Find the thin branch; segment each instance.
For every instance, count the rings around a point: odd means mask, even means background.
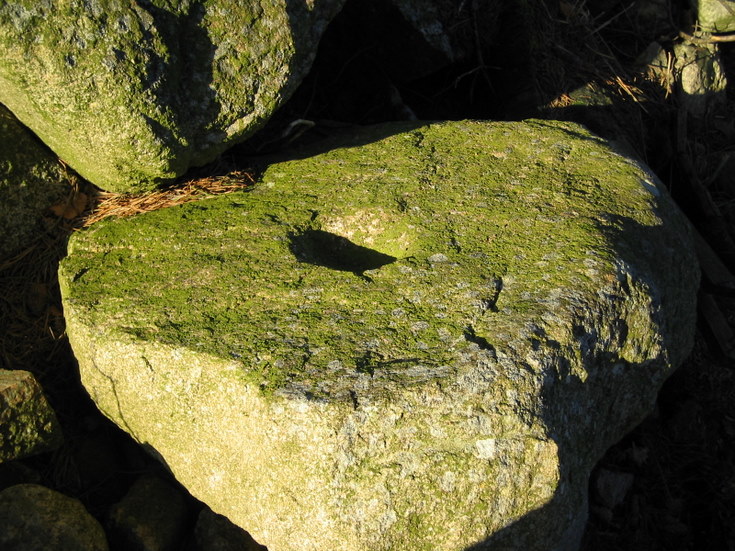
[[[713,44],[720,43],[735,42],[735,33],[708,34],[698,37],[680,30],[679,35],[682,39],[694,44]]]

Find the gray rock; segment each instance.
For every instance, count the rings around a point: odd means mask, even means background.
[[[684,358],[692,345],[698,272],[687,223],[651,173],[578,125],[557,122],[491,123],[467,122],[384,125],[341,136],[294,160],[271,165],[254,190],[120,220],[105,221],[73,236],[59,272],[68,331],[85,387],[103,412],[162,458],[191,493],[247,531],[270,550],[346,550],[575,549],[586,520],[588,475],[599,457],[648,412],[663,381]]]
[[[681,43],[674,46],[674,73],[676,81],[677,96],[682,107],[695,117],[703,117],[714,109],[725,105],[727,81],[724,67],[717,44],[699,44]]]
[[[4,107],[0,104],[0,236],[0,258],[6,257],[18,251],[39,237],[43,229],[41,222],[44,211],[64,198],[71,190],[69,180],[57,158]]]
[[[225,517],[214,513],[208,508],[204,508],[199,514],[195,530],[196,543],[198,551],[267,551],[266,547],[259,544],[244,530],[234,524]]]
[[[48,403],[39,384],[30,372],[18,370],[0,370],[0,462],[6,461],[53,450],[61,445],[63,438],[56,414]]]
[[[74,466],[74,492],[84,496],[89,502],[100,504],[111,504],[119,500],[128,490],[130,486],[130,479],[122,473],[141,471],[145,472],[145,466],[134,462],[134,457],[127,453],[127,448],[132,448],[136,445],[132,443],[122,444],[116,441],[109,430],[86,430],[81,434],[75,434],[74,444],[70,448],[71,456],[69,460]],[[136,450],[140,455],[144,453],[138,446]]]
[[[107,551],[108,547],[104,532],[98,522],[90,515],[79,501],[42,486],[34,484],[21,484],[6,489],[0,492],[0,548],[4,551]]]
[[[621,101],[617,92],[610,88],[602,87],[598,84],[593,82],[584,85],[569,92],[570,105],[559,107],[550,108],[546,110],[546,116],[553,119],[570,121],[583,125],[610,142],[619,151],[631,156],[635,156],[635,151],[642,146],[640,132],[635,129],[633,123],[639,115],[637,107],[631,106],[629,102]]]
[[[183,174],[188,167],[212,161],[229,146],[251,135],[294,90],[311,65],[319,38],[332,17],[338,12],[344,0],[311,0],[274,3],[266,0],[247,2],[142,0],[138,1],[100,0],[67,3],[62,7],[51,1],[28,2],[12,0],[0,4],[0,100],[78,173],[100,187],[114,191],[144,190]]]
[[[690,2],[697,13],[697,23],[705,32],[722,33],[735,32],[735,1],[731,0],[690,0]]]
[[[187,513],[187,509],[182,492],[160,478],[150,475],[139,478],[120,502],[112,507],[109,516],[109,533],[116,546],[121,549],[134,549],[140,551],[173,551],[181,540],[184,532]]]

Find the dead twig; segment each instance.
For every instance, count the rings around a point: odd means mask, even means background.
[[[679,33],[679,37],[693,44],[713,44],[720,43],[735,42],[735,33],[704,34],[701,36],[697,36],[681,31]]]

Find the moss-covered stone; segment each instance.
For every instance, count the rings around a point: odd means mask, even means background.
[[[39,384],[30,372],[18,370],[14,371],[0,370],[0,462],[8,461],[35,454],[52,451],[60,446],[63,439],[62,432],[54,411],[48,403]]]
[[[735,32],[735,1],[731,0],[691,0],[691,3],[697,14],[697,22],[702,29],[706,32],[717,33],[722,33]]]
[[[716,112],[724,107],[726,100],[727,81],[724,64],[716,44],[693,44],[684,42],[676,45],[673,49],[674,59],[673,67],[676,80],[676,87],[680,108],[686,111],[699,119],[707,119],[706,114]]]
[[[35,0],[13,0],[0,4],[0,100],[78,173],[104,189],[126,191],[147,189],[182,174],[189,166],[210,162],[229,146],[253,133],[294,90],[309,68],[323,30],[341,6],[343,0],[223,2],[218,0],[196,0],[173,2],[168,0],[39,2]]]
[[[58,550],[81,551],[108,551],[108,545],[103,528],[97,520],[91,516],[80,501],[45,487],[34,484],[20,484],[6,488],[0,493],[0,524],[3,528],[0,532],[0,547],[5,551],[39,551]]]
[[[69,179],[58,159],[24,127],[19,122],[7,109],[0,105],[0,237],[0,258],[6,257],[25,247],[40,236],[43,230],[41,222],[44,211],[64,198],[71,190]]]
[[[465,123],[395,124],[364,129],[302,153],[303,158],[271,165],[253,191],[171,208],[130,219],[106,221],[74,236],[60,272],[68,330],[86,387],[103,412],[161,456],[190,491],[272,549],[464,549],[476,543],[537,550],[575,544],[585,515],[588,471],[603,451],[646,413],[666,375],[684,358],[691,344],[698,273],[685,221],[651,174],[579,126],[567,123]]]

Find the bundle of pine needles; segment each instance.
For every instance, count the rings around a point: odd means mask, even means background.
[[[105,192],[100,192],[96,195],[93,208],[81,220],[81,227],[87,227],[103,219],[110,217],[127,217],[206,198],[211,196],[244,190],[255,184],[252,175],[246,171],[234,171],[225,175],[211,176],[190,180],[169,189],[141,194],[121,194]]]

